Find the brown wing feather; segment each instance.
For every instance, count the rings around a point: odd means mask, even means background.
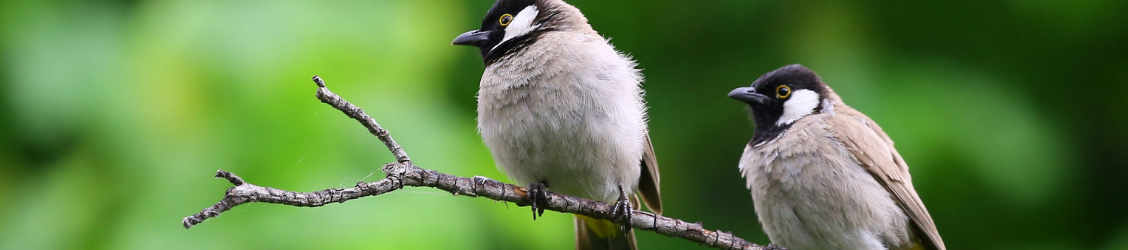
[[[840,140],[856,158],[895,198],[917,228],[926,237],[920,237],[927,249],[945,250],[945,247],[932,219],[912,185],[907,165],[893,146],[893,142],[883,130],[867,116],[845,105],[836,105],[836,121],[844,124],[835,124],[831,126]]]
[[[661,214],[662,210],[662,205],[660,197],[659,184],[659,172],[657,162],[651,141],[648,132],[645,137],[645,144],[643,156],[640,166],[641,167],[640,178],[638,186],[638,192],[641,196],[643,201],[652,212],[656,214]]]

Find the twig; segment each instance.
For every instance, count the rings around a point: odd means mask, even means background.
[[[399,163],[410,163],[411,161],[406,152],[396,143],[387,130],[383,129],[374,119],[369,116],[360,108],[350,103],[329,90],[325,85],[323,80],[318,76],[314,75],[313,80],[319,87],[316,95],[319,100],[341,111],[350,117],[356,120],[366,127],[370,133],[378,137],[388,148]]]
[[[186,217],[181,221],[185,228],[190,228],[210,218],[216,217],[235,206],[253,202],[262,202],[304,207],[313,207],[391,192],[407,186],[416,187],[431,187],[447,191],[453,194],[474,197],[483,197],[498,201],[512,202],[519,206],[532,204],[525,188],[479,176],[471,178],[460,177],[418,167],[412,164],[406,153],[376,121],[365,114],[363,110],[351,104],[327,89],[320,77],[314,76],[313,80],[318,84],[317,98],[357,120],[382,141],[396,157],[397,162],[385,165],[382,170],[388,177],[375,182],[358,182],[355,187],[342,189],[336,188],[312,192],[296,192],[249,184],[231,172],[219,170],[215,177],[226,179],[235,186],[228,189],[223,200],[197,214]],[[653,231],[663,235],[681,238],[717,249],[734,249],[755,250],[784,249],[773,245],[762,246],[748,242],[729,233],[704,229],[700,223],[691,223],[639,210],[632,211],[631,221],[627,222],[622,216],[616,216],[614,205],[602,202],[548,192],[544,209],[560,212],[570,213],[627,224],[636,229]]]

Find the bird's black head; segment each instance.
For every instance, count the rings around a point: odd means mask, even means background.
[[[756,127],[752,143],[754,144],[774,138],[788,128],[797,120],[807,115],[822,112],[824,99],[827,98],[828,89],[816,73],[798,64],[786,66],[763,75],[752,83],[751,87],[743,87],[735,89],[728,94],[729,97],[748,104]]]
[[[485,16],[479,29],[466,32],[458,36],[451,44],[458,45],[470,45],[478,47],[487,65],[497,61],[501,57],[511,51],[518,50],[531,43],[541,34],[554,29],[545,24],[555,16],[556,12],[546,0],[498,0]]]

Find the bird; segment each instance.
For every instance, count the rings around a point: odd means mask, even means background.
[[[629,216],[640,199],[654,213],[661,214],[658,167],[647,126],[646,107],[641,86],[643,77],[634,60],[614,48],[607,39],[595,31],[578,8],[561,0],[498,0],[488,11],[479,29],[466,32],[454,39],[452,44],[478,47],[485,66],[477,96],[477,129],[499,169],[520,185],[527,185],[535,218],[543,213],[537,202],[543,202],[545,191],[616,204],[622,216]],[[575,215],[576,249],[638,249],[633,232],[629,227],[618,226],[609,221]]]
[[[945,246],[933,221],[913,186],[907,164],[895,148],[891,139],[872,119],[847,105],[815,72],[798,64],[783,67],[762,75],[748,87],[735,88],[727,96],[747,104],[755,127],[752,138],[745,148],[738,165],[752,196],[755,210],[764,231],[773,243],[794,250],[819,249],[917,249],[944,250]]]

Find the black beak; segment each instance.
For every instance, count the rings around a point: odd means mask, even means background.
[[[490,33],[490,31],[471,30],[462,34],[457,37],[452,41],[452,45],[470,45],[475,46],[483,42],[488,41]]]
[[[733,90],[728,94],[728,97],[745,102],[749,104],[763,104],[769,100],[769,97],[755,92],[755,88],[751,87],[741,87]]]

